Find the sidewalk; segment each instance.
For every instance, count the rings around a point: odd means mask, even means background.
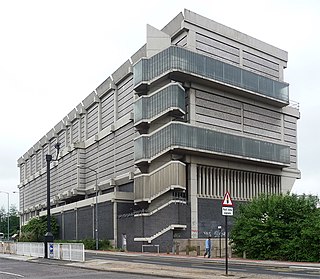
[[[216,258],[204,259],[203,256],[190,256],[166,254],[155,254],[147,253],[148,257],[164,257],[169,258],[175,257],[186,261],[190,260],[190,267],[184,268],[164,265],[150,264],[134,262],[135,263],[120,260],[98,259],[88,260],[84,262],[72,262],[34,258],[22,256],[14,255],[0,254],[0,257],[8,258],[16,260],[28,261],[47,264],[52,264],[70,266],[80,268],[97,270],[135,274],[151,275],[160,277],[171,278],[199,279],[204,278],[215,278],[219,279],[226,278],[225,271],[223,268],[219,270],[201,269],[196,267],[195,262],[203,263],[203,261],[208,264],[215,262],[221,263],[221,268],[224,267],[225,259]],[[280,261],[265,261],[251,260],[237,259],[231,258],[228,263],[259,265],[270,267],[280,267],[287,268],[291,267],[302,268],[315,268],[320,270],[320,264],[314,263],[278,262]],[[252,278],[266,279],[275,278],[275,277],[262,274],[255,274],[239,272],[229,271],[228,275],[235,279]],[[116,254],[137,257],[147,254],[128,252],[127,253],[121,252],[99,251],[87,251],[102,255],[103,254]],[[289,278],[287,277],[276,277],[279,278]]]

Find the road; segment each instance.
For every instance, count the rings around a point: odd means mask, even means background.
[[[126,254],[109,253],[105,254],[101,253],[92,253],[86,252],[86,260],[100,259],[105,261],[109,260],[121,262],[140,263],[159,266],[168,266],[180,268],[190,268],[208,270],[217,271],[221,271],[221,274],[225,272],[225,263],[223,259],[218,261],[210,259],[199,258],[188,257],[190,258],[182,257],[164,257],[145,254],[136,254],[132,255]],[[275,278],[320,278],[320,267],[315,267],[296,265],[280,265],[244,263],[246,262],[236,263],[230,261],[228,265],[228,273],[232,274],[233,273],[253,274],[257,275],[257,278],[262,275],[266,275]]]
[[[1,258],[0,263],[0,279],[18,279],[22,278],[43,279],[57,279],[61,278],[66,279],[70,278],[83,279],[98,279],[102,278],[107,279],[152,279],[156,278],[152,276],[136,275],[125,273],[108,272],[85,269],[51,264],[31,262],[27,261],[19,261],[8,259]]]

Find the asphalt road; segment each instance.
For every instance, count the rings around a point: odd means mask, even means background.
[[[210,259],[199,258],[171,257],[164,257],[145,254],[130,255],[126,254],[114,254],[110,253],[106,254],[100,253],[94,253],[86,252],[86,260],[96,259],[117,261],[122,262],[132,262],[148,264],[153,264],[159,266],[171,266],[181,268],[191,268],[219,271],[224,274],[226,269],[224,260],[217,261]],[[291,278],[320,278],[320,267],[307,267],[291,265],[285,266],[268,264],[260,265],[249,263],[235,263],[229,262],[228,267],[228,273],[231,274],[235,272],[244,274],[248,273],[257,275],[267,275],[273,278],[282,278],[286,277]]]
[[[41,263],[37,263],[24,261],[18,261],[9,259],[1,258],[0,263],[0,279],[18,279],[22,278],[43,279],[58,279],[62,278],[66,279],[70,278],[85,279],[98,279],[102,278],[106,279],[110,278],[115,279],[154,279],[155,277],[151,276],[137,275],[133,275],[126,273],[105,272],[64,266]]]

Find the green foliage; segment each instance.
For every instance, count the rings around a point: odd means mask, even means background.
[[[56,242],[61,243],[83,243],[86,250],[95,250],[96,246],[96,243],[95,239],[85,239],[81,240],[56,240]],[[113,248],[109,240],[99,240],[99,250],[112,250]]]
[[[320,260],[320,233],[320,211],[317,207],[318,198],[313,196],[281,195],[262,195],[251,202],[240,205],[239,209],[235,212],[234,225],[230,234],[231,243],[236,254],[241,255],[245,252],[248,258],[270,260],[306,261],[317,262]]]
[[[82,242],[84,244],[85,248],[86,249],[91,250],[95,250],[96,248],[96,241],[93,239],[86,239],[79,241]],[[109,240],[99,240],[99,250],[111,250],[112,248],[111,244]]]
[[[42,217],[37,217],[33,218],[25,225],[21,228],[21,234],[19,238],[19,241],[28,242],[43,242],[44,240],[44,235],[46,234],[47,230],[47,220],[46,216],[40,216]],[[51,216],[51,231],[55,239],[56,238],[57,238],[59,234],[59,227],[54,216]]]
[[[17,209],[15,205],[11,205],[11,206],[9,209],[9,235],[11,236],[16,233],[18,233],[20,225],[20,220]],[[4,207],[1,207],[0,212],[0,232],[4,233],[4,237],[7,238],[8,226],[8,214]]]

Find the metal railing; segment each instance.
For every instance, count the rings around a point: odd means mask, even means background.
[[[85,261],[84,244],[80,243],[48,243],[48,258],[53,259],[72,261]],[[7,254],[13,254],[25,256],[43,258],[44,256],[44,242],[18,242],[12,243],[14,242],[0,242],[0,253]]]
[[[49,253],[47,257],[60,260],[77,261],[85,261],[85,259],[84,244],[80,243],[48,243],[48,249]]]

